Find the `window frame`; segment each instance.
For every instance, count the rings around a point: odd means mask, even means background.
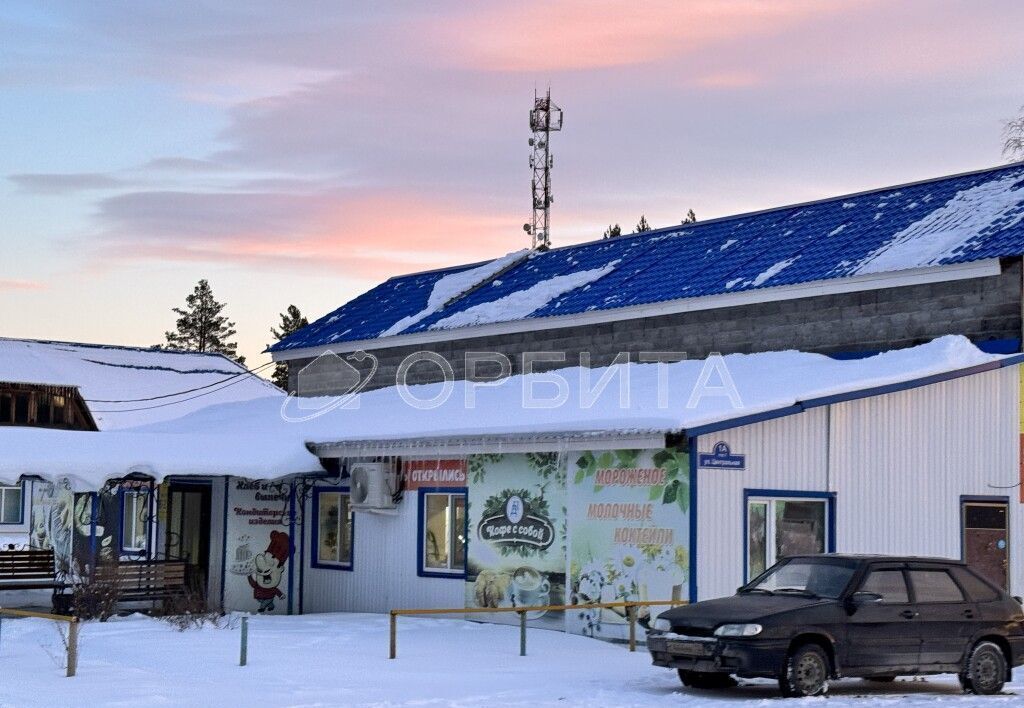
[[[883,599],[879,604],[889,607],[896,606],[910,605],[914,604],[911,583],[907,572],[907,568],[901,565],[897,566],[892,566],[882,565],[878,566],[870,565],[865,571],[855,586],[853,592],[875,592],[870,590],[865,590],[864,587],[873,573],[892,572],[899,573],[902,578],[907,600],[900,602],[887,602]]]
[[[121,486],[118,490],[120,516],[118,532],[118,548],[121,555],[149,557],[153,543],[153,516],[155,488],[151,486]],[[145,547],[128,547],[124,546],[126,520],[130,517],[126,513],[126,507],[127,499],[140,497],[146,495],[147,507],[147,517],[145,522],[146,540]],[[134,512],[131,516],[133,527],[136,519]],[[138,510],[133,508],[133,512]]]
[[[354,511],[351,505],[351,490],[349,486],[314,486],[312,493],[312,519],[310,568],[325,569],[350,572],[354,570],[356,521]],[[341,494],[349,497],[349,512],[351,516],[350,543],[350,557],[348,562],[321,561],[319,557],[320,542],[320,497],[324,494]]]
[[[441,578],[465,580],[467,576],[469,534],[468,487],[420,487],[418,492],[417,545],[417,577],[434,578]],[[426,540],[426,501],[429,495],[442,495],[450,497],[462,496],[464,500],[464,524],[463,535],[465,539],[464,561],[462,569],[451,569],[427,568],[425,564],[426,560],[425,548]]]
[[[910,565],[904,570],[908,588],[911,594],[911,600],[914,605],[945,605],[974,604],[975,602],[952,573],[948,567],[930,566],[916,566]],[[914,572],[937,572],[945,574],[961,594],[961,600],[919,600],[916,583],[913,579]]]
[[[765,571],[778,562],[779,558],[771,559],[774,549],[774,534],[770,533],[774,522],[774,501],[820,501],[825,503],[825,553],[834,553],[836,549],[836,493],[825,491],[786,490],[774,489],[756,489],[744,488],[743,493],[742,530],[742,544],[743,585],[747,584],[754,578],[750,574],[749,542],[750,504],[768,502],[765,545],[766,550]]]
[[[28,498],[26,491],[26,484],[23,480],[13,484],[0,484],[0,529],[9,532],[17,530],[15,527],[22,527],[27,525],[26,502]],[[8,490],[14,489],[20,490],[20,503],[17,521],[4,521],[2,517],[4,497]]]

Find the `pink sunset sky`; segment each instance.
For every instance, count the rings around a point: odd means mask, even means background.
[[[677,224],[690,207],[702,219],[999,164],[1002,123],[1024,103],[1024,3],[938,0],[830,2],[823,0],[620,2],[572,0],[488,2],[209,2],[6,2],[0,6],[0,240],[0,335],[146,345],[162,342],[178,306],[199,278],[207,277],[237,323],[242,352],[257,366],[279,311],[296,303],[312,320],[391,275],[502,255],[529,244],[520,226],[529,219],[528,123],[534,89],[549,86],[565,113],[565,129],[555,139],[553,245],[596,239],[611,221],[630,231],[643,212],[654,227]]]

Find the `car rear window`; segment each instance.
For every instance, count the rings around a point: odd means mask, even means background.
[[[994,600],[999,597],[999,593],[967,568],[957,567],[951,570],[954,576],[970,597],[976,601],[989,601]]]
[[[922,603],[953,602],[963,602],[965,598],[957,585],[946,570],[911,570],[909,574],[917,602]]]
[[[861,591],[875,593],[882,597],[882,602],[889,604],[906,603],[910,601],[904,576],[901,570],[877,570],[870,573],[861,587]]]

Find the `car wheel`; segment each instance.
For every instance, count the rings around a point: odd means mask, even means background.
[[[972,648],[965,661],[963,672],[959,675],[960,683],[966,692],[982,695],[988,695],[1000,692],[1003,687],[1007,671],[1007,665],[1006,658],[1001,648],[993,642],[987,641],[980,641]]]
[[[896,676],[873,676],[871,677],[865,677],[865,681],[876,683],[890,683],[895,681]]]
[[[728,688],[738,684],[729,674],[712,672],[698,672],[679,669],[678,671],[679,677],[684,686],[702,689],[717,689]]]
[[[830,672],[830,664],[827,654],[818,644],[806,644],[793,651],[787,659],[783,673],[779,679],[780,690],[785,697],[803,697],[823,695],[828,689],[828,680]]]

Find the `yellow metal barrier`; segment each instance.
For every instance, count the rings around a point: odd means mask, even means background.
[[[0,607],[0,618],[4,615],[18,617],[31,617],[67,622],[69,626],[66,647],[67,651],[66,676],[71,677],[75,676],[77,670],[78,656],[77,646],[80,623],[77,617],[34,611]]]
[[[566,605],[551,605],[493,608],[434,608],[412,609],[391,609],[390,614],[390,646],[389,659],[395,659],[397,654],[397,616],[457,614],[486,614],[515,612],[519,614],[520,636],[520,656],[526,656],[526,616],[528,612],[597,609],[624,609],[629,626],[629,651],[634,652],[636,648],[636,631],[637,615],[636,608],[646,606],[677,606],[687,604],[685,600],[660,600],[656,601],[623,601],[607,603],[597,603]]]

